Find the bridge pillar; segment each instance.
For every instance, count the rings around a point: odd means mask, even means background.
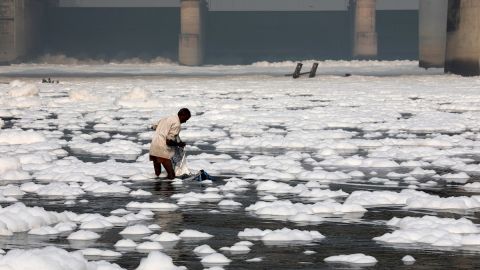
[[[465,76],[475,76],[480,75],[480,16],[480,1],[476,0],[449,0],[448,7],[447,36],[447,46],[446,53],[445,72],[449,72]]]
[[[5,0],[0,2],[0,63],[7,63],[16,59],[17,58],[16,43],[16,23],[17,25],[16,14],[17,11],[16,6],[16,0]]]
[[[354,35],[354,41],[353,56],[356,58],[376,58],[377,54],[377,36],[375,23],[376,19],[376,0],[356,0],[355,3]]]
[[[7,64],[25,56],[37,48],[38,42],[41,38],[42,22],[43,14],[46,1],[38,0],[2,0],[0,3],[0,64]]]
[[[419,11],[419,66],[424,68],[439,67],[444,67],[445,61],[446,39],[447,22],[448,0],[420,0]]]
[[[181,32],[179,38],[179,63],[183,65],[194,66],[198,66],[203,64],[204,54],[204,25],[203,18],[205,14],[205,2],[202,0],[181,0],[180,14],[181,20]]]

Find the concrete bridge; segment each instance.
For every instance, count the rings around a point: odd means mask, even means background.
[[[419,64],[423,67],[445,67],[445,71],[465,75],[480,75],[479,61],[480,57],[480,21],[475,14],[480,14],[480,1],[476,0],[313,0],[116,0],[1,0],[0,5],[0,62],[7,63],[18,61],[34,52],[41,42],[41,35],[45,28],[44,24],[49,15],[48,10],[55,10],[61,14],[61,10],[107,8],[162,8],[179,9],[178,60],[180,64],[194,66],[203,64],[205,60],[205,44],[209,41],[205,35],[206,21],[211,13],[226,12],[310,12],[314,11],[344,13],[349,15],[352,26],[351,36],[353,41],[351,51],[353,57],[359,59],[375,59],[378,54],[378,44],[376,13],[386,10],[408,10],[418,12],[418,38]]]

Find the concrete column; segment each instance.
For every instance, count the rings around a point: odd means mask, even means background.
[[[420,0],[419,9],[419,66],[424,68],[439,67],[444,67],[445,60],[446,40],[447,20],[448,0]]]
[[[376,10],[376,0],[357,0],[355,4],[354,36],[354,41],[353,56],[356,58],[376,58],[377,54],[377,36],[375,24]]]
[[[42,39],[44,14],[47,1],[43,0],[0,0],[0,64],[7,64],[22,58],[37,50]]]
[[[205,2],[202,0],[181,0],[180,14],[181,20],[181,31],[179,39],[179,63],[183,65],[194,66],[198,66],[203,64],[204,54],[204,30],[203,19],[205,11]]]
[[[465,76],[476,76],[480,75],[479,59],[480,59],[480,0],[449,0],[447,27],[447,46],[446,53],[445,72],[449,72]]]
[[[15,0],[4,0],[0,2],[0,63],[7,63],[14,60],[17,56],[15,46],[15,12],[16,14]]]

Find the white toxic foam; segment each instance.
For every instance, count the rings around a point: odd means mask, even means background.
[[[32,144],[36,143],[45,142],[46,140],[45,136],[38,132],[33,131],[11,130],[3,130],[1,131],[0,132],[0,145],[2,144],[11,145]]]
[[[142,251],[159,250],[163,250],[163,246],[160,243],[156,242],[144,242],[137,245],[136,249]]]
[[[410,255],[404,255],[406,256],[402,257],[402,261],[406,264],[411,264],[415,262],[416,261],[414,257]]]
[[[114,246],[117,248],[136,248],[137,245],[133,240],[129,239],[122,239],[118,241],[117,241]]]
[[[387,233],[381,236],[373,238],[374,240],[393,244],[417,244],[417,243],[430,245],[434,247],[458,247],[476,245],[480,245],[480,239],[479,230],[473,222],[464,218],[459,219],[441,218],[430,216],[425,216],[420,218],[416,217],[394,218],[387,222],[388,225],[397,227],[399,228],[391,233]]]
[[[302,214],[312,215],[319,214],[332,214],[339,215],[349,213],[362,213],[368,211],[358,204],[348,203],[342,204],[330,201],[320,202],[313,204],[293,203],[288,200],[279,200],[277,201],[269,202],[259,201],[245,208],[246,211],[251,211],[261,217],[275,216],[280,217],[292,217],[304,213]]]
[[[196,231],[197,230],[185,229],[187,230],[183,230],[178,236],[183,239],[207,239],[213,237],[213,235],[207,233]]]
[[[90,248],[81,250],[80,251],[84,256],[95,257],[119,257],[122,255],[121,253],[109,250],[104,250],[93,248]]]
[[[377,263],[377,262],[376,258],[360,253],[355,254],[331,256],[324,259],[325,262],[334,263],[339,263],[356,264],[369,265],[373,265]]]
[[[11,88],[8,93],[11,97],[25,97],[38,96],[39,91],[36,85],[32,83],[28,83],[21,81],[15,80],[10,83]]]
[[[40,207],[28,207],[21,203],[17,203],[0,209],[0,228],[1,234],[6,235],[17,232],[24,232],[65,221],[70,221],[69,213],[65,212],[63,213],[59,213],[51,211],[47,211]]]
[[[129,202],[126,206],[127,208],[140,209],[149,209],[153,211],[174,211],[178,209],[178,205],[169,203],[159,202],[154,202],[150,203],[146,202]]]
[[[96,239],[100,238],[100,235],[94,232],[90,231],[83,230],[79,230],[70,234],[68,237],[69,240],[78,240],[83,241],[83,240],[87,241],[92,240],[96,240]]]
[[[242,231],[238,233],[238,237],[245,239],[257,240],[261,240],[265,242],[308,242],[317,241],[326,237],[317,231],[303,231],[295,229],[290,229],[286,228],[275,230],[262,230],[255,228],[247,228]]]
[[[95,270],[120,270],[124,269],[117,265],[105,261],[91,262],[88,261],[83,257],[82,252],[68,252],[65,250],[51,246],[40,249],[22,250],[17,249],[11,250],[5,255],[0,257],[0,264],[4,269],[13,270],[24,270],[28,269],[45,270],[84,270],[88,269]]]
[[[174,233],[164,232],[160,233],[162,234],[154,234],[146,238],[152,241],[165,242],[175,242],[181,240],[181,238],[175,234]]]
[[[195,248],[194,248],[193,252],[199,256],[203,256],[215,253],[217,252],[208,245],[204,244],[205,245],[198,246]]]
[[[430,195],[424,192],[407,189],[405,189],[400,192],[386,191],[355,191],[351,193],[348,197],[345,202],[347,203],[358,204],[364,206],[370,206],[368,207],[387,205],[406,205],[408,199],[415,198],[430,197]]]
[[[186,270],[187,268],[183,266],[175,266],[171,257],[161,252],[157,251],[151,251],[146,258],[142,258],[140,265],[135,269],[138,270],[155,270],[159,268],[159,266],[166,270]]]
[[[228,264],[232,261],[231,260],[227,258],[227,257],[220,253],[215,253],[208,255],[203,258],[202,257],[201,263],[204,264],[210,265],[213,264],[218,264],[223,265]]]
[[[125,228],[125,229],[120,232],[120,234],[125,235],[138,235],[147,234],[151,234],[152,232],[147,226],[139,224],[135,225],[133,225]]]

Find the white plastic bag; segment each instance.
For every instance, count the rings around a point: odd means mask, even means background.
[[[180,177],[186,175],[191,175],[191,173],[188,167],[186,158],[186,154],[183,148],[179,147],[175,147],[175,153],[173,157],[172,156],[172,161],[174,168],[176,177]]]

